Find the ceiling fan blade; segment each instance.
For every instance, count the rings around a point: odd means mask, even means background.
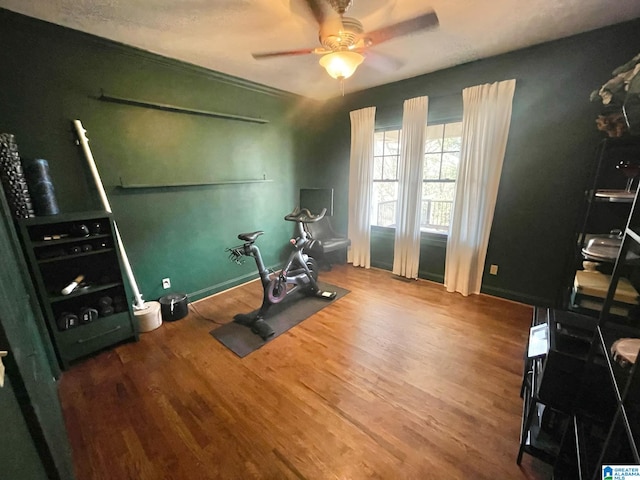
[[[406,35],[423,30],[437,27],[440,23],[434,10],[417,17],[410,19],[375,30],[364,35],[370,45],[376,45],[394,38]]]
[[[305,48],[307,49],[302,49],[286,51],[271,52],[257,53],[252,53],[252,57],[257,60],[266,59],[275,57],[286,56],[291,56],[311,54],[322,54],[331,52],[322,48]]]

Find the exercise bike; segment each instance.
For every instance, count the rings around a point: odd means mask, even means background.
[[[265,340],[274,335],[274,330],[264,319],[267,312],[272,305],[279,303],[287,296],[300,289],[309,295],[329,300],[336,298],[336,292],[321,291],[317,283],[319,267],[316,261],[305,253],[305,249],[312,243],[304,228],[304,223],[315,223],[324,217],[326,209],[317,215],[313,215],[309,210],[296,207],[293,212],[285,216],[284,219],[296,223],[296,237],[290,240],[293,249],[281,271],[277,273],[266,268],[259,248],[254,242],[265,232],[259,231],[238,234],[238,239],[243,240],[245,244],[227,249],[231,260],[239,264],[243,264],[243,257],[254,257],[263,288],[263,302],[256,315],[238,314],[234,318],[237,322],[250,327],[253,332]]]

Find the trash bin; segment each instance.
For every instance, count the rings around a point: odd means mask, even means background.
[[[187,295],[182,293],[171,293],[160,298],[159,301],[161,308],[162,317],[163,321],[175,321],[184,318],[188,313],[188,306]]]

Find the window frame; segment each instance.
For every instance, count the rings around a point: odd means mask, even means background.
[[[459,120],[452,120],[435,123],[427,123],[426,127],[444,126],[442,133],[442,148],[437,152],[425,152],[425,157],[423,161],[426,162],[427,155],[431,153],[436,153],[440,155],[439,164],[439,176],[441,177],[442,174],[444,155],[448,153],[458,153],[458,162],[461,149],[461,145],[459,150],[445,150],[444,146],[444,142],[446,131],[446,125],[461,124],[462,120]],[[458,177],[458,170],[456,170],[456,179],[446,179],[440,178],[436,179],[425,179],[423,174],[422,182],[423,188],[423,194],[425,184],[454,184],[454,190]],[[448,236],[449,226],[446,232],[440,231],[436,231],[436,229],[428,230],[421,226],[421,232],[430,234]],[[453,210],[453,199],[451,203]],[[455,190],[454,191],[454,198],[455,196]],[[423,168],[425,165],[423,162]],[[422,204],[421,206],[421,212],[422,210]]]
[[[426,230],[421,227],[421,239],[428,240],[430,239],[439,243],[448,239],[448,232],[440,232],[432,230]],[[462,118],[458,117],[440,119],[426,124],[424,127],[457,123],[462,123]],[[372,232],[383,236],[385,232],[395,232],[395,226],[387,226],[375,225],[370,223],[370,228]],[[399,125],[388,125],[383,127],[375,128],[374,133],[393,131],[401,132],[403,126]],[[457,174],[456,179],[450,180],[451,179],[426,180],[422,178],[423,186],[425,182],[434,183],[457,183]],[[374,182],[380,183],[385,182],[394,182],[397,184],[400,180],[378,180],[372,179],[372,189]],[[449,153],[442,150],[439,154]],[[440,170],[442,167],[442,159],[440,162]],[[374,150],[374,163],[376,156]],[[425,159],[428,152],[425,151]]]

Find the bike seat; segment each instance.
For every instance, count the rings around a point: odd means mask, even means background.
[[[253,243],[258,237],[264,233],[263,231],[254,231],[256,232],[242,233],[238,235],[238,239],[248,242],[249,242]]]

